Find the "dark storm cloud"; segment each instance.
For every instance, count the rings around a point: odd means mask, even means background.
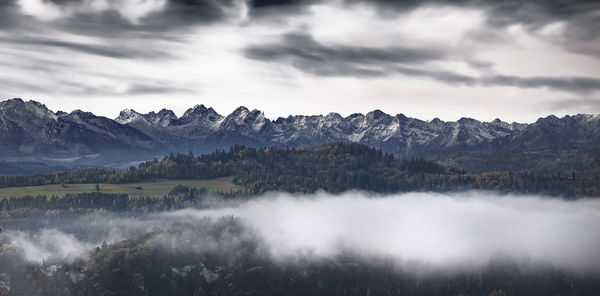
[[[478,9],[484,11],[487,25],[493,28],[500,28],[515,24],[524,25],[526,29],[537,30],[549,24],[561,21],[565,21],[565,33],[562,37],[564,47],[574,52],[590,55],[600,56],[597,46],[592,48],[579,44],[600,37],[600,1],[594,0],[576,0],[572,1],[556,0],[529,1],[511,0],[502,1],[490,0],[345,0],[345,4],[366,4],[377,8],[382,17],[394,18],[401,14],[407,13],[420,7],[429,6],[449,6]],[[253,16],[263,17],[268,14],[282,14],[286,11],[301,12],[306,6],[316,3],[326,3],[322,1],[292,0],[276,1],[263,0],[255,1],[251,8],[261,13],[253,12]],[[478,36],[482,38],[491,39],[498,38],[492,31],[490,36]]]
[[[495,75],[497,76],[492,76],[481,79],[481,84],[492,86],[498,85],[503,86],[513,86],[523,88],[537,88],[544,87],[559,90],[578,93],[587,93],[600,90],[600,79],[584,77],[521,77],[515,76]]]
[[[20,17],[18,9],[16,5],[16,0],[2,0],[0,3],[0,31],[6,31],[6,30],[20,25]]]
[[[220,1],[210,0],[169,0],[164,10],[153,14],[143,19],[143,24],[147,26],[159,28],[174,28],[213,22],[225,19],[227,17],[225,10],[234,6],[235,0],[224,0]]]
[[[105,10],[76,10],[54,20],[42,22],[44,26],[55,26],[65,31],[70,31],[96,35],[118,35],[124,32],[150,32],[159,33],[176,29],[193,27],[197,25],[213,23],[226,19],[227,15],[226,11],[233,8],[236,3],[236,0],[168,0],[163,8],[142,17],[134,23],[126,19],[117,8]],[[17,29],[31,22],[35,23],[40,21],[23,14],[17,4],[17,0],[0,0],[0,25],[7,29]],[[68,7],[77,7],[83,4],[84,0],[46,0],[68,12]],[[118,4],[120,0],[107,0],[108,3]]]
[[[560,20],[571,20],[576,21],[575,17],[583,15],[593,15],[600,7],[600,2],[596,0],[575,0],[571,1],[559,0],[526,1],[516,0],[506,0],[502,1],[492,0],[345,0],[345,4],[366,4],[381,8],[380,11],[385,15],[395,14],[410,11],[419,7],[430,5],[445,6],[467,7],[483,9],[489,14],[489,22],[496,25],[503,26],[515,23],[521,23],[539,25]],[[299,6],[308,5],[316,3],[325,3],[328,1],[294,0],[255,0],[250,2],[250,8],[266,8],[290,6]]]
[[[548,0],[532,1],[510,0],[496,1],[498,0],[346,0],[346,3],[357,4],[355,3],[371,4],[381,8],[382,13],[389,12],[391,8],[397,12],[408,11],[422,6],[431,5],[437,5],[478,8],[486,11],[489,17],[488,21],[492,24],[503,26],[515,23],[521,23],[539,26],[560,20],[571,20],[576,21],[575,18],[583,15],[593,15],[595,11],[600,10],[600,2],[596,0],[575,0],[571,1],[559,0]]]
[[[145,84],[135,83],[130,86],[127,91],[127,94],[164,94],[171,93],[192,92],[184,88],[179,88],[157,83],[153,84]]]
[[[407,76],[422,77],[450,84],[480,85],[487,86],[509,86],[523,88],[544,88],[577,93],[586,93],[600,90],[600,79],[581,77],[525,77],[502,75],[488,75],[481,77],[474,77],[446,71],[427,70],[420,66],[425,62],[451,59],[448,55],[442,52],[429,49],[410,48],[402,47],[376,48],[355,46],[327,46],[318,42],[308,35],[300,34],[289,34],[284,36],[280,42],[276,44],[257,45],[248,47],[244,51],[245,56],[251,59],[289,64],[296,68],[305,72],[320,76],[337,76],[378,77],[387,76],[399,73]],[[467,61],[468,64],[474,64],[488,68],[491,64],[483,61]]]
[[[328,76],[346,75],[367,76],[381,76],[386,74],[385,65],[404,64],[415,64],[435,60],[445,59],[445,55],[437,50],[402,47],[379,48],[356,46],[325,46],[314,40],[311,35],[299,34],[288,34],[283,37],[281,42],[277,44],[251,46],[245,49],[244,53],[248,58],[267,61],[288,62],[297,68],[314,74]]]
[[[482,0],[458,0],[454,1],[444,0],[345,0],[346,5],[365,4],[378,8],[382,16],[394,17],[420,7],[431,5],[444,5],[482,9],[486,14],[488,24],[493,27],[505,26],[517,23],[536,29],[544,25],[558,21],[567,21],[568,39],[587,40],[600,34],[600,15],[596,12],[600,11],[600,1],[579,0],[573,1],[550,0],[544,1],[524,1],[512,0],[504,1]],[[105,34],[132,30],[158,32],[216,22],[224,20],[228,17],[226,11],[235,7],[239,2],[235,0],[168,0],[164,8],[141,18],[135,25],[123,18],[118,11],[82,12],[54,21],[66,30],[82,30],[90,33]],[[316,3],[328,3],[328,1],[308,0],[248,0],[247,4],[252,18],[258,19],[266,17],[277,18],[286,18],[295,14],[305,12],[307,7]],[[7,27],[19,25],[19,9],[15,6],[16,0],[2,0],[0,4],[0,19],[0,25]],[[58,6],[72,6],[80,4],[84,0],[48,0]]]
[[[290,6],[305,5],[317,2],[319,1],[301,0],[251,0],[248,2],[251,8],[277,7],[286,6]]]
[[[546,88],[561,91],[584,94],[594,92],[600,90],[600,79],[583,77],[525,77],[502,75],[491,75],[480,77],[475,77],[444,71],[432,71],[412,68],[400,67],[394,67],[386,74],[400,73],[408,76],[423,77],[450,84],[462,84],[472,86],[505,86],[523,88]]]
[[[325,3],[324,1],[314,0],[248,0],[249,14],[253,19],[269,19],[272,21],[278,18],[285,18],[299,14],[306,13],[308,7],[313,4],[321,3]]]

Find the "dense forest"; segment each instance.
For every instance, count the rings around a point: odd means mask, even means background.
[[[336,193],[354,189],[376,192],[445,191],[484,189],[502,192],[546,193],[571,197],[600,195],[600,182],[595,178],[579,178],[576,172],[568,176],[556,175],[497,173],[471,174],[422,159],[399,158],[362,145],[350,143],[330,143],[308,147],[255,149],[236,145],[227,151],[219,150],[207,155],[174,154],[142,163],[120,172],[101,169],[90,169],[32,176],[0,177],[2,187],[29,185],[81,183],[125,183],[159,179],[205,179],[228,176],[244,190],[217,193],[205,188],[178,186],[160,198],[105,193],[100,190],[62,196],[25,196],[0,199],[0,224],[5,231],[0,236],[0,296],[11,295],[476,295],[495,296],[518,295],[599,295],[600,285],[597,274],[589,273],[580,274],[552,266],[517,262],[501,258],[480,268],[460,270],[439,270],[383,257],[366,257],[349,250],[340,255],[324,258],[313,257],[310,252],[290,258],[275,258],[261,236],[239,218],[225,216],[196,220],[168,215],[193,209],[217,209],[224,205],[236,205],[258,197],[253,196],[271,190],[310,193],[320,190]],[[51,256],[39,261],[28,258],[27,252],[59,252],[46,242],[58,241],[58,245],[69,245],[71,240],[86,244],[78,246],[85,251],[79,255]],[[33,240],[32,246],[22,243]]]
[[[173,154],[151,160],[118,172],[101,169],[88,169],[66,172],[29,176],[8,176],[0,177],[0,187],[28,186],[35,185],[79,183],[126,183],[158,179],[207,179],[228,176],[233,177],[233,182],[246,188],[243,194],[252,195],[274,190],[293,192],[313,192],[321,190],[335,193],[355,189],[377,192],[428,191],[447,191],[477,189],[492,190],[502,192],[536,193],[569,197],[592,196],[600,196],[600,178],[579,177],[575,171],[568,175],[544,175],[538,172],[528,172],[517,174],[509,172],[494,172],[474,174],[453,168],[446,168],[434,162],[420,158],[413,159],[401,158],[360,144],[338,142],[295,148],[249,148],[242,145],[235,145],[227,151],[219,150],[209,154],[197,156],[190,154]]]
[[[495,296],[518,295],[595,295],[600,291],[600,283],[595,276],[573,274],[547,266],[522,268],[511,262],[493,262],[481,270],[443,271],[417,272],[423,266],[398,265],[394,260],[366,258],[350,253],[327,259],[314,259],[310,257],[289,258],[284,260],[272,260],[262,242],[237,219],[226,217],[214,221],[204,220],[194,224],[175,224],[164,230],[134,233],[127,238],[111,244],[102,244],[82,257],[64,261],[50,260],[39,263],[24,262],[16,248],[10,244],[0,246],[0,295],[484,295]],[[5,289],[9,281],[11,290]]]
[[[132,197],[127,194],[115,194],[96,192],[68,194],[60,198],[54,196],[49,198],[41,195],[35,196],[13,197],[0,199],[0,221],[7,225],[16,217],[49,212],[59,213],[63,212],[78,213],[84,213],[95,210],[101,210],[115,212],[122,212],[145,213],[167,211],[189,208],[204,208],[209,206],[211,201],[221,200],[234,197],[241,193],[229,193],[213,192],[203,188],[188,187],[180,185],[173,188],[170,193],[161,198],[141,197]]]

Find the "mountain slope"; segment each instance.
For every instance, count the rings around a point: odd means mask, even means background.
[[[70,113],[60,112],[55,113],[51,111],[44,105],[34,101],[25,102],[19,99],[8,100],[0,103],[0,150],[3,156],[26,156],[37,155],[47,157],[69,157],[81,155],[108,152],[115,153],[135,150],[140,151],[150,151],[160,147],[153,139],[137,129],[127,125],[123,125],[108,118],[96,116],[92,113],[76,110]]]
[[[189,109],[179,118],[171,109],[143,114],[130,109],[123,110],[117,118],[113,120],[78,110],[68,113],[51,111],[38,102],[13,99],[0,102],[0,150],[3,157],[77,157],[88,154],[118,155],[124,159],[137,160],[165,153],[191,151],[201,153],[227,148],[234,144],[244,144],[250,146],[296,146],[335,141],[352,141],[379,148],[386,152],[398,154],[416,154],[432,151],[486,151],[600,147],[600,116],[582,114],[560,118],[549,116],[530,124],[508,123],[497,119],[491,122],[483,122],[465,117],[455,122],[437,119],[426,121],[408,117],[402,114],[392,115],[376,110],[363,114],[357,113],[344,117],[336,113],[308,116],[299,115],[269,120],[261,110],[250,110],[242,106],[225,116],[218,114],[214,109],[199,105]]]

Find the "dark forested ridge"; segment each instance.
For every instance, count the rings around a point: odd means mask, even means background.
[[[443,167],[432,160],[399,158],[377,149],[350,142],[337,142],[294,148],[252,148],[241,145],[234,145],[228,151],[218,150],[212,153],[198,156],[191,154],[173,154],[147,161],[120,172],[111,171],[103,169],[89,169],[50,174],[27,176],[8,176],[0,177],[0,187],[7,187],[70,183],[125,183],[159,179],[208,179],[227,176],[233,177],[233,182],[246,188],[243,194],[257,194],[273,190],[293,192],[312,192],[323,190],[334,193],[354,189],[378,192],[396,192],[420,190],[441,191],[480,189],[504,192],[537,193],[565,196],[600,196],[600,181],[598,177],[579,176],[576,170],[567,175],[549,175],[536,172],[523,172],[516,174],[509,172],[497,172],[477,174],[469,174],[456,169]]]
[[[511,171],[517,174],[523,174],[531,172],[547,176],[570,175],[575,171],[579,177],[595,178],[600,175],[600,148],[583,148],[571,149],[565,148],[563,149],[545,149],[521,151],[515,150],[489,151],[433,151],[419,154],[414,156],[435,161],[444,166],[459,167],[467,171],[477,173],[481,173],[493,171],[502,171],[506,172]]]
[[[474,295],[495,296],[520,295],[599,295],[600,285],[597,273],[582,274],[548,265],[499,259],[474,269],[440,270],[383,257],[365,257],[350,250],[332,257],[317,258],[308,253],[292,258],[276,258],[257,230],[230,216],[195,219],[179,214],[198,209],[205,211],[218,210],[220,206],[241,204],[266,191],[311,192],[322,190],[335,193],[354,189],[385,193],[420,190],[441,191],[484,189],[504,192],[547,193],[572,197],[600,195],[598,178],[580,178],[576,172],[568,176],[556,175],[498,173],[474,174],[442,166],[430,160],[400,158],[363,145],[352,143],[328,143],[296,148],[251,148],[239,145],[205,155],[173,154],[142,163],[120,172],[102,169],[89,169],[42,175],[1,177],[2,187],[29,185],[81,183],[123,183],[165,179],[214,178],[228,176],[244,189],[227,192],[214,192],[204,188],[177,186],[161,198],[139,197],[97,191],[62,196],[25,196],[0,199],[0,224],[6,231],[0,238],[0,295],[369,295]],[[54,242],[82,251],[73,257],[30,258],[32,252],[51,252],[58,248],[47,242]],[[107,243],[102,240],[117,235]]]
[[[64,262],[49,261],[37,264],[23,262],[14,246],[6,245],[0,249],[0,295],[198,295],[471,295],[494,296],[523,295],[595,295],[600,289],[600,284],[595,277],[572,274],[550,267],[534,267],[526,271],[511,262],[491,264],[481,270],[465,271],[414,272],[421,266],[402,266],[384,258],[369,259],[350,253],[332,258],[316,260],[309,258],[301,258],[275,262],[269,255],[262,242],[248,231],[238,219],[222,218],[215,221],[205,220],[195,224],[175,224],[164,230],[133,234],[127,238],[115,243],[102,245],[89,252],[89,259],[81,259]],[[8,292],[5,288],[9,281],[11,288]]]

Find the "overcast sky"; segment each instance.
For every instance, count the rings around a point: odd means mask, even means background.
[[[426,120],[436,117],[449,121],[468,116],[485,121],[500,118],[507,121],[531,122],[550,114],[600,113],[600,1],[487,1],[347,0],[341,1],[135,0],[0,0],[0,99],[18,98],[39,100],[55,111],[81,109],[113,118],[125,107],[144,112],[168,108],[180,115],[195,104],[212,105],[220,114],[227,114],[240,105],[263,110],[270,119],[291,114],[364,113],[377,108],[391,114],[401,113]]]

